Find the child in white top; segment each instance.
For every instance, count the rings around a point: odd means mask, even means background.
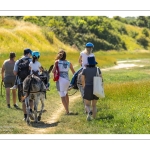
[[[40,53],[36,51],[33,51],[32,54],[32,58],[33,58],[29,65],[29,70],[30,68],[31,72],[30,74],[34,74],[38,76],[40,75],[40,73],[43,69],[43,67],[42,67],[40,62],[38,60],[40,57]],[[46,89],[49,90],[49,83],[46,84]]]
[[[39,75],[41,70],[42,70],[42,68],[40,62],[38,60],[40,56],[40,53],[36,51],[33,51],[32,54],[32,60],[29,65],[29,69],[31,70],[30,74],[34,74]]]

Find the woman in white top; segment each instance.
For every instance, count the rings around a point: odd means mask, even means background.
[[[56,58],[56,59],[52,72],[54,73],[56,69],[58,63],[59,75],[59,79],[56,83],[56,87],[61,98],[63,106],[64,106],[64,107],[67,115],[71,114],[69,112],[69,98],[67,93],[70,82],[69,78],[69,74],[68,73],[70,68],[73,74],[75,73],[74,69],[72,65],[69,61],[66,60],[66,52],[63,50],[62,50],[60,51],[59,52]]]
[[[94,55],[92,52],[92,51],[94,47],[94,46],[91,42],[87,42],[89,43],[86,43],[86,47],[85,50],[84,50],[80,53],[79,60],[80,65],[81,63],[82,68],[86,68],[86,65],[88,65],[88,59],[86,58],[91,57],[95,56]]]
[[[68,88],[72,88],[75,82],[77,76],[79,72],[81,72],[82,69],[86,68],[86,65],[88,65],[88,57],[94,57],[94,53],[93,55],[92,51],[94,47],[94,45],[90,42],[86,43],[85,47],[86,45],[85,49],[86,50],[84,50],[80,53],[79,60],[78,59],[80,66],[81,64],[81,68],[76,72],[72,78],[70,83],[70,87]]]
[[[75,81],[76,79],[77,81],[77,85],[81,94],[82,98],[82,100],[85,108],[85,103],[83,98],[84,94],[84,92],[83,87],[81,83],[79,83],[79,80],[81,76],[83,68],[84,70],[88,64],[88,57],[95,57],[95,56],[92,52],[94,47],[93,43],[89,42],[87,44],[86,42],[85,49],[86,50],[84,50],[80,53],[79,60],[78,59],[80,66],[81,64],[81,68],[76,72],[72,78],[71,82],[70,83],[69,89],[73,88]],[[86,112],[86,107],[85,110]],[[79,77],[78,75],[79,73]]]

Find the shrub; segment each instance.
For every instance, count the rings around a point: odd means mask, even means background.
[[[139,36],[141,37],[137,38],[137,42],[140,43],[145,49],[148,45],[148,41],[145,36],[141,35],[143,36]]]

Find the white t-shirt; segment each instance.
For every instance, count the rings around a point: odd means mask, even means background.
[[[32,74],[32,70],[37,71],[41,72],[40,71],[41,64],[39,63],[41,62],[35,61],[35,63],[32,62],[32,61],[31,61],[29,65],[31,68],[31,73],[29,74]]]
[[[86,54],[83,50],[80,54],[80,55],[82,58],[82,68],[83,68],[87,67],[85,66],[88,65],[88,59],[86,58],[96,56],[92,53],[88,55],[89,54]]]

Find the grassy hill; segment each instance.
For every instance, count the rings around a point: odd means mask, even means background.
[[[2,64],[4,60],[8,58],[8,53],[14,51],[12,52],[16,52],[17,56],[16,59],[20,58],[20,56],[22,56],[24,47],[25,48],[31,48],[32,50],[36,50],[40,52],[41,56],[40,60],[43,65],[43,66],[48,67],[52,64],[53,64],[54,60],[59,49],[63,49],[68,53],[67,58],[67,59],[72,61],[75,65],[79,65],[78,63],[78,59],[80,51],[78,50],[70,44],[71,45],[61,42],[64,40],[59,40],[59,36],[58,36],[54,33],[56,32],[48,31],[45,24],[45,26],[39,26],[34,23],[28,22],[30,21],[17,20],[10,18],[4,17],[0,17],[0,55],[1,59],[0,60],[0,64]],[[105,24],[109,24],[109,26],[111,21],[111,30],[109,31],[110,35],[106,35],[111,38],[113,41],[113,38],[116,39],[119,37],[121,39],[121,43],[125,43],[125,45],[128,51],[141,50],[145,49],[144,48],[137,40],[139,39],[139,41],[145,39],[148,41],[146,49],[148,50],[150,48],[149,39],[148,37],[143,37],[143,28],[126,24],[110,18],[103,18],[104,25],[102,25],[101,24],[102,28],[98,28],[100,30],[98,31],[105,29],[103,28]],[[110,48],[109,51],[107,49],[106,53],[110,53],[105,55],[105,51],[99,50],[95,53],[97,58],[97,60],[100,65],[100,67],[103,67],[113,65],[116,63],[116,57],[114,56],[114,52]],[[101,38],[99,40],[105,43],[106,41]],[[120,53],[123,57],[125,51],[119,53],[120,56]],[[82,22],[80,17],[77,17],[78,21]],[[94,43],[95,47],[94,46],[94,50],[95,52],[95,48],[98,43]],[[95,18],[89,17],[88,19],[97,19]],[[89,40],[84,38],[81,40]],[[85,43],[81,47],[85,48],[84,47]],[[149,31],[147,28],[147,30],[149,36]],[[69,34],[73,36],[72,32]],[[62,35],[64,31],[62,29]],[[80,36],[79,40],[82,37]],[[100,25],[99,24],[98,27],[100,27]],[[130,59],[133,55],[130,57],[129,55]],[[55,19],[57,20],[56,16]],[[79,49],[82,50],[84,49]]]

